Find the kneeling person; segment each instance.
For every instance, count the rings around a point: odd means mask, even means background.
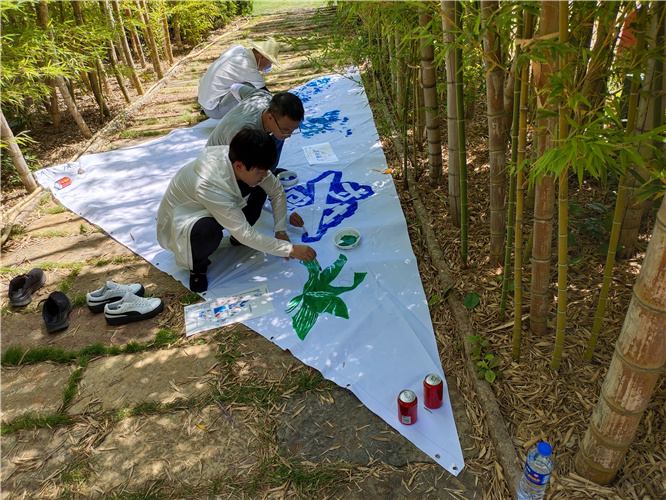
[[[179,170],[171,181],[164,195],[157,214],[157,235],[160,246],[173,252],[178,265],[190,270],[190,289],[194,292],[204,292],[208,287],[206,271],[210,263],[209,256],[219,247],[225,228],[237,242],[273,255],[305,261],[312,261],[317,253],[309,246],[291,244],[286,232],[286,219],[287,207],[286,196],[278,179],[268,171],[275,163],[277,156],[275,142],[265,131],[243,128],[232,140],[229,146],[206,147],[197,159],[189,163]],[[258,185],[267,193],[271,201],[274,221],[275,237],[264,235],[253,228],[261,213],[263,201],[257,202],[249,192]]]

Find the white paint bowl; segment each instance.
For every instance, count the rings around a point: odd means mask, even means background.
[[[355,247],[360,243],[361,235],[359,231],[353,228],[346,228],[340,230],[336,232],[333,239],[334,243],[338,248],[342,250],[346,250],[351,249]]]
[[[277,176],[281,183],[284,188],[290,187],[298,183],[298,175],[295,171],[285,170],[287,171],[280,172]]]

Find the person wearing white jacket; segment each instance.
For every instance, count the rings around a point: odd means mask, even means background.
[[[266,41],[247,41],[252,48],[247,48],[240,44],[234,44],[224,52],[220,56],[207,70],[199,81],[198,92],[198,101],[204,113],[211,118],[220,119],[238,103],[238,99],[230,91],[232,85],[237,83],[250,85],[258,89],[266,89],[265,81],[261,73],[269,71],[273,64],[282,67],[278,59],[279,45],[274,39],[269,37]]]
[[[204,148],[198,158],[181,168],[172,179],[163,197],[157,213],[157,236],[160,246],[173,252],[176,263],[190,271],[190,289],[194,292],[204,292],[208,287],[206,271],[210,263],[209,257],[219,246],[223,237],[223,228],[231,234],[233,243],[245,245],[259,251],[282,257],[310,261],[316,258],[316,251],[308,245],[292,244],[286,232],[287,224],[287,204],[285,192],[279,181],[270,171],[277,158],[277,152],[274,140],[264,131],[244,127],[232,140],[229,146],[216,146]],[[262,234],[253,228],[261,213],[262,205],[254,200],[253,193],[257,190],[267,193],[272,205],[275,237]]]

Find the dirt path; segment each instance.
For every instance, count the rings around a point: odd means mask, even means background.
[[[507,495],[492,465],[491,446],[483,442],[485,433],[465,394],[464,370],[449,380],[450,395],[466,460],[478,459],[454,478],[380,419],[370,412],[349,392],[326,381],[319,374],[246,327],[238,325],[207,332],[189,341],[183,338],[183,306],[199,298],[88,223],[49,199],[28,218],[24,233],[2,250],[2,354],[19,366],[2,365],[2,462],[2,498],[76,498],[80,497],[149,498],[383,498],[482,498],[483,490],[495,489],[494,499]],[[197,80],[222,50],[246,36],[281,35],[289,38],[316,29],[324,35],[333,19],[331,11],[307,11],[249,20],[246,26],[229,29],[202,51],[182,64],[134,116],[132,123],[100,148],[104,150],[127,147],[202,121],[196,101]],[[114,328],[85,307],[85,293],[100,287],[104,280],[143,283],[148,294],[163,298],[166,311],[154,319]],[[303,52],[290,51],[284,42],[281,54],[286,70],[271,73],[266,83],[273,92],[289,89],[319,74]],[[37,304],[55,290],[65,291],[75,304],[68,329],[54,335],[46,334]],[[6,305],[9,278],[39,266],[47,273],[47,284],[33,296],[32,304],[19,311]]]

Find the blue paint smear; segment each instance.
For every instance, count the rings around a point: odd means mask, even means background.
[[[344,126],[349,120],[347,116],[340,119],[340,110],[334,110],[327,112],[321,117],[307,118],[300,124],[303,138],[310,138],[318,134],[338,131],[345,134],[348,136],[353,134],[352,130]],[[338,122],[343,126],[338,128],[337,126]]]
[[[314,95],[317,95],[330,86],[329,83],[331,79],[330,77],[326,77],[314,80],[298,88],[290,91],[299,97],[304,104],[310,101]]]
[[[358,201],[372,196],[374,192],[371,186],[350,181],[342,182],[342,171],[328,170],[316,178],[309,181],[304,185],[298,185],[286,190],[288,205],[291,210],[313,204],[315,199],[315,192],[317,183],[323,183],[329,178],[328,192],[326,196],[325,205],[315,234],[303,235],[301,239],[304,243],[312,243],[320,240],[328,230],[337,227],[346,219],[352,216],[358,208]],[[323,185],[318,189],[326,189]]]

